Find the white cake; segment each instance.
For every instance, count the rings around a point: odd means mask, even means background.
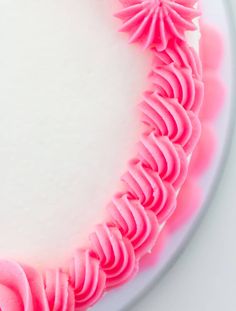
[[[147,81],[146,77],[150,66],[151,59],[137,47],[132,45],[127,48],[127,41],[117,31],[119,23],[113,16],[119,4],[115,0],[113,5],[104,0],[2,0],[0,7],[0,98],[1,105],[0,128],[0,257],[11,258],[39,266],[45,265],[49,266],[61,264],[70,256],[73,249],[82,244],[89,230],[102,216],[102,212],[114,191],[119,189],[119,179],[125,169],[127,161],[134,153],[135,144],[140,132],[137,104]],[[197,43],[198,39],[194,33],[191,38],[191,42]]]

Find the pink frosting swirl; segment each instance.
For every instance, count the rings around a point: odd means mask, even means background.
[[[201,80],[202,76],[202,68],[200,60],[194,48],[190,47],[187,42],[174,38],[169,41],[166,49],[162,51],[158,51],[156,47],[153,48],[154,54],[154,65],[158,67],[174,63],[176,67],[182,67],[190,69],[194,78]]]
[[[157,172],[163,180],[170,183],[177,189],[181,187],[183,183],[186,178],[187,172],[187,158],[186,154],[183,149],[180,145],[176,145],[171,142],[168,137],[164,136],[158,137],[154,131],[150,132],[143,135],[139,144],[139,156],[142,162],[148,167]]]
[[[92,245],[92,249],[100,261],[101,266],[106,275],[106,287],[109,288],[114,287],[120,285],[124,283],[128,280],[136,273],[137,269],[137,264],[134,249],[129,239],[123,237],[120,231],[115,227],[109,226],[105,224],[97,226],[95,231],[90,235],[90,240]]]
[[[158,222],[162,223],[167,220],[172,213],[176,206],[176,194],[174,189],[171,184],[166,182],[161,179],[158,173],[145,166],[140,160],[135,159],[129,162],[129,168],[122,178],[126,185],[129,193],[133,198],[139,200],[142,205],[148,210],[152,210],[158,218]]]
[[[144,99],[141,105],[141,110],[143,114],[142,121],[155,129],[157,134],[161,136],[168,136],[173,143],[181,145],[187,154],[191,153],[197,142],[199,138],[200,134],[200,122],[196,115],[190,111],[186,111],[178,102],[176,99],[169,99],[169,98],[160,96],[157,92],[153,93],[148,93],[144,94]]]
[[[197,0],[120,0],[124,7],[120,12],[116,13],[116,16],[122,20],[123,24],[119,31],[130,33],[130,42],[134,42],[141,41],[145,48],[156,45],[154,46],[159,50],[164,50],[167,46],[169,40],[174,37],[185,40],[185,32],[196,30],[196,27],[193,22],[193,19],[200,15],[199,11],[194,8]]]
[[[43,279],[40,274],[36,272],[33,268],[21,265],[13,261],[9,261],[1,260],[0,263],[0,310],[3,311],[45,311],[49,311],[48,303],[46,297],[44,288]]]
[[[67,274],[58,269],[59,270],[50,270],[46,271],[44,278],[44,285],[50,311],[74,311],[75,307],[75,302],[74,291],[72,287],[69,282],[69,278]]]
[[[203,99],[203,85],[202,81],[195,78],[192,74],[192,70],[188,68],[178,68],[174,63],[170,63],[170,64],[162,66],[154,66],[150,75],[151,82],[153,83],[154,89],[158,94],[164,97],[172,98],[176,98],[180,104],[184,107],[185,110],[190,110],[194,112],[194,113],[198,113]]]
[[[75,306],[74,303],[74,292],[69,283],[68,275],[59,270],[58,271],[50,270],[46,272],[44,277],[31,267],[22,265],[13,261],[6,261],[0,260],[0,310],[3,311],[67,311],[74,311]]]
[[[106,280],[106,275],[102,270],[98,258],[92,254],[90,250],[77,250],[70,264],[69,269],[70,282],[74,290],[75,300],[75,307],[79,309],[86,309],[96,303],[101,297],[104,292]]]
[[[152,249],[157,239],[159,232],[159,227],[156,216],[152,211],[146,211],[139,201],[132,199],[129,195],[125,194],[125,195],[120,194],[113,197],[112,203],[108,206],[108,211],[111,216],[112,221],[118,228],[121,231],[122,235],[128,238],[133,246],[135,253],[136,257],[139,258]]]

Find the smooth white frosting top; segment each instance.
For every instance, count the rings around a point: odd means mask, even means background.
[[[8,0],[0,3],[0,99],[1,105],[0,118],[0,255],[40,265],[46,263],[61,263],[87,232],[88,228],[98,220],[98,216],[117,187],[119,179],[131,154],[138,136],[139,126],[136,104],[145,84],[149,61],[134,47],[127,48],[127,43],[117,31],[118,22],[112,15],[115,9],[105,0],[88,0],[84,1],[70,0]]]

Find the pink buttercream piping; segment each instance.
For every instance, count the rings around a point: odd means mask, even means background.
[[[140,259],[153,248],[156,243],[161,228],[173,213],[176,207],[177,195],[186,179],[188,167],[188,157],[193,151],[198,141],[200,134],[200,126],[198,115],[203,97],[203,86],[199,58],[191,47],[186,43],[185,31],[197,29],[192,20],[200,14],[195,5],[198,0],[120,0],[123,5],[123,9],[115,15],[124,21],[120,30],[130,33],[130,42],[142,42],[153,54],[154,60],[150,76],[152,87],[145,92],[140,107],[142,114],[142,120],[147,126],[139,141],[137,154],[129,163],[128,170],[123,176],[124,190],[113,197],[107,209],[107,219],[103,224],[97,225],[89,237],[89,246],[85,249],[80,249],[76,251],[67,268],[56,271],[49,270],[42,276],[32,268],[27,267],[14,262],[0,261],[0,311],[36,311],[46,310],[61,311],[84,310],[90,307],[100,299],[105,291],[125,283],[137,273]]]
[[[74,290],[70,284],[68,275],[65,273],[59,270],[49,270],[45,272],[44,281],[44,286],[47,299],[48,303],[49,310],[58,311],[62,310],[65,311],[73,311],[75,306],[75,299]]]
[[[166,49],[169,40],[173,38],[173,37],[185,41],[185,30],[197,30],[192,20],[200,15],[199,11],[194,7],[198,0],[120,0],[124,7],[121,11],[115,15],[122,20],[123,24],[119,31],[130,33],[130,43],[141,41],[145,48],[153,46],[160,51]]]
[[[23,311],[21,310],[33,311],[37,310],[38,311],[50,310],[48,305],[42,276],[38,273],[32,268],[24,266],[12,261],[0,260],[0,310],[3,311]]]
[[[142,259],[140,268],[143,269],[157,264],[165,248],[176,231],[181,228],[191,220],[199,211],[202,205],[203,193],[201,182],[202,178],[212,165],[217,151],[217,134],[214,124],[218,117],[222,107],[225,103],[225,98],[226,92],[224,83],[221,74],[221,65],[224,53],[224,45],[223,38],[218,29],[206,24],[201,23],[200,28],[202,36],[200,42],[200,53],[203,66],[203,78],[205,91],[203,104],[200,111],[200,120],[202,124],[202,129],[199,141],[192,155],[187,178],[177,198],[177,207],[161,232],[158,241],[154,247],[151,254],[146,254]],[[181,60],[176,56],[178,51],[164,51],[160,58],[161,63],[166,64],[174,57],[177,61]],[[212,52],[212,47],[217,47],[214,54]]]
[[[90,306],[94,304],[101,296],[104,290],[106,283],[106,275],[100,266],[100,263],[98,258],[92,254],[91,250],[77,250],[74,255],[69,266],[69,273],[71,285],[74,289],[75,305],[76,310],[85,309]]]

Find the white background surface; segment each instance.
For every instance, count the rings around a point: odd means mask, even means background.
[[[235,165],[236,153],[236,132],[234,131],[233,143],[223,176],[214,199],[206,215],[189,245],[173,267],[153,289],[140,301],[130,310],[135,311],[151,310],[170,311],[236,311],[236,245],[235,241],[236,235],[236,214],[235,199],[236,163]],[[235,8],[236,10],[236,3],[234,3]]]

